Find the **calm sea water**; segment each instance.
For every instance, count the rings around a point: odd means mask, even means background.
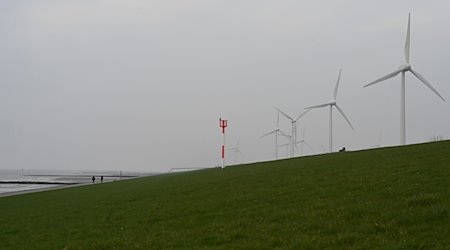
[[[100,182],[100,177],[104,175],[104,182],[131,178],[143,176],[152,175],[147,173],[126,172],[118,171],[78,171],[44,170],[29,170],[25,169],[17,170],[10,170],[0,169],[0,194],[3,193],[15,192],[53,187],[68,184],[92,183],[92,176],[95,176],[96,182]],[[45,184],[36,184],[36,182],[45,182]],[[14,183],[4,183],[6,182],[16,182]]]

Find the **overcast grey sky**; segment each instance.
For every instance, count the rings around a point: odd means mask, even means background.
[[[403,47],[405,42],[407,15],[411,11],[411,63],[448,101],[443,102],[421,83],[407,74],[407,143],[426,142],[432,136],[450,137],[450,76],[448,70],[450,35],[450,1],[361,1],[227,0],[174,0],[155,1],[93,0],[0,1],[0,169],[54,169],[166,171],[175,167],[210,167],[220,164],[221,135],[218,122],[219,116],[228,119],[227,142],[230,148],[240,140],[240,149],[248,162],[274,159],[274,138],[258,138],[276,127],[275,105],[293,116],[298,116],[305,107],[330,101],[339,69],[343,69],[337,101],[355,126],[353,132],[338,114],[334,113],[334,149],[344,146],[351,150],[369,148],[381,142],[382,146],[397,145],[399,141],[400,76],[367,89],[361,86],[398,68],[404,61]],[[302,119],[298,129],[300,135],[306,127],[305,139],[314,147],[307,154],[321,153],[328,144],[328,109],[312,110]],[[290,123],[281,117],[280,128],[289,133]]]

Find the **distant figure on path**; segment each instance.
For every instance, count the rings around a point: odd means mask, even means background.
[[[103,181],[104,177],[102,175],[101,177],[101,183],[103,183]]]
[[[92,182],[95,183],[95,176],[92,177]]]
[[[346,148],[344,147],[340,150],[338,151],[341,152],[345,152],[346,150]]]

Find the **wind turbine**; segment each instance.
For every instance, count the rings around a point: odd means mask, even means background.
[[[300,114],[297,118],[298,119],[294,119],[290,116],[276,107],[273,108],[275,109],[284,116],[291,122],[291,128],[290,147],[290,156],[293,157],[294,155],[294,148],[296,144],[297,140],[297,123],[299,120],[301,118],[311,110],[307,110]]]
[[[289,141],[290,142],[277,146],[280,148],[286,148],[286,158],[289,158],[290,156],[290,149],[291,143],[289,138],[288,137]]]
[[[420,74],[417,71],[413,70],[409,62],[410,56],[410,13],[408,16],[408,22],[406,38],[405,46],[404,50],[405,54],[405,64],[399,67],[399,69],[363,86],[367,87],[380,82],[394,77],[401,73],[401,95],[400,108],[401,112],[400,117],[400,139],[401,145],[405,145],[406,141],[406,128],[405,105],[405,72],[409,71],[441,99],[445,102],[445,100],[429,82]]]
[[[244,160],[244,156],[240,150],[239,148],[240,140],[241,139],[238,139],[236,145],[234,147],[226,149],[231,153],[232,153],[234,157],[233,156],[234,162],[241,162]],[[239,160],[240,158],[240,161]]]
[[[288,140],[288,143],[283,144],[278,146],[280,148],[286,148],[286,158],[292,157],[290,156],[292,155],[291,152],[292,140],[292,136],[290,135],[284,134],[280,134]]]
[[[304,144],[306,144],[308,148],[312,151],[312,147],[310,145],[305,139],[305,134],[306,128],[304,128],[303,133],[302,139],[296,142],[296,146],[297,144],[301,144],[301,154],[303,157],[304,153]]]
[[[377,148],[381,147],[381,142],[382,134],[380,131],[378,138],[378,144],[373,145],[372,148]]]
[[[308,148],[312,151],[313,150],[311,146],[306,141],[302,139],[303,140],[300,140],[295,143],[295,148],[297,149],[297,153],[299,151],[297,145],[300,144],[301,144],[301,156],[305,155],[303,153],[303,145],[306,144]],[[278,146],[281,148],[282,147],[286,147],[291,145],[290,141],[289,143]]]
[[[278,159],[278,136],[279,134],[287,137],[289,136],[287,135],[279,129],[279,112],[277,112],[277,125],[275,129],[267,133],[262,135],[260,138],[262,138],[272,134],[275,134],[275,159]]]
[[[333,152],[333,141],[332,120],[332,115],[333,107],[335,107],[347,122],[350,126],[353,130],[354,129],[351,123],[344,113],[341,108],[337,105],[336,100],[342,69],[341,69],[339,73],[339,74],[335,88],[333,93],[333,97],[329,103],[322,104],[309,107],[305,108],[306,109],[311,109],[325,107],[329,106],[330,113],[329,114],[329,152]]]

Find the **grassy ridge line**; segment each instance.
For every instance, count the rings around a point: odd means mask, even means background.
[[[385,249],[446,249],[450,248],[449,210],[450,206],[450,141],[354,152],[338,153],[232,167],[166,175],[17,196],[0,198],[0,249],[184,249],[271,249],[275,248],[286,249],[323,248],[346,249],[374,248]]]

